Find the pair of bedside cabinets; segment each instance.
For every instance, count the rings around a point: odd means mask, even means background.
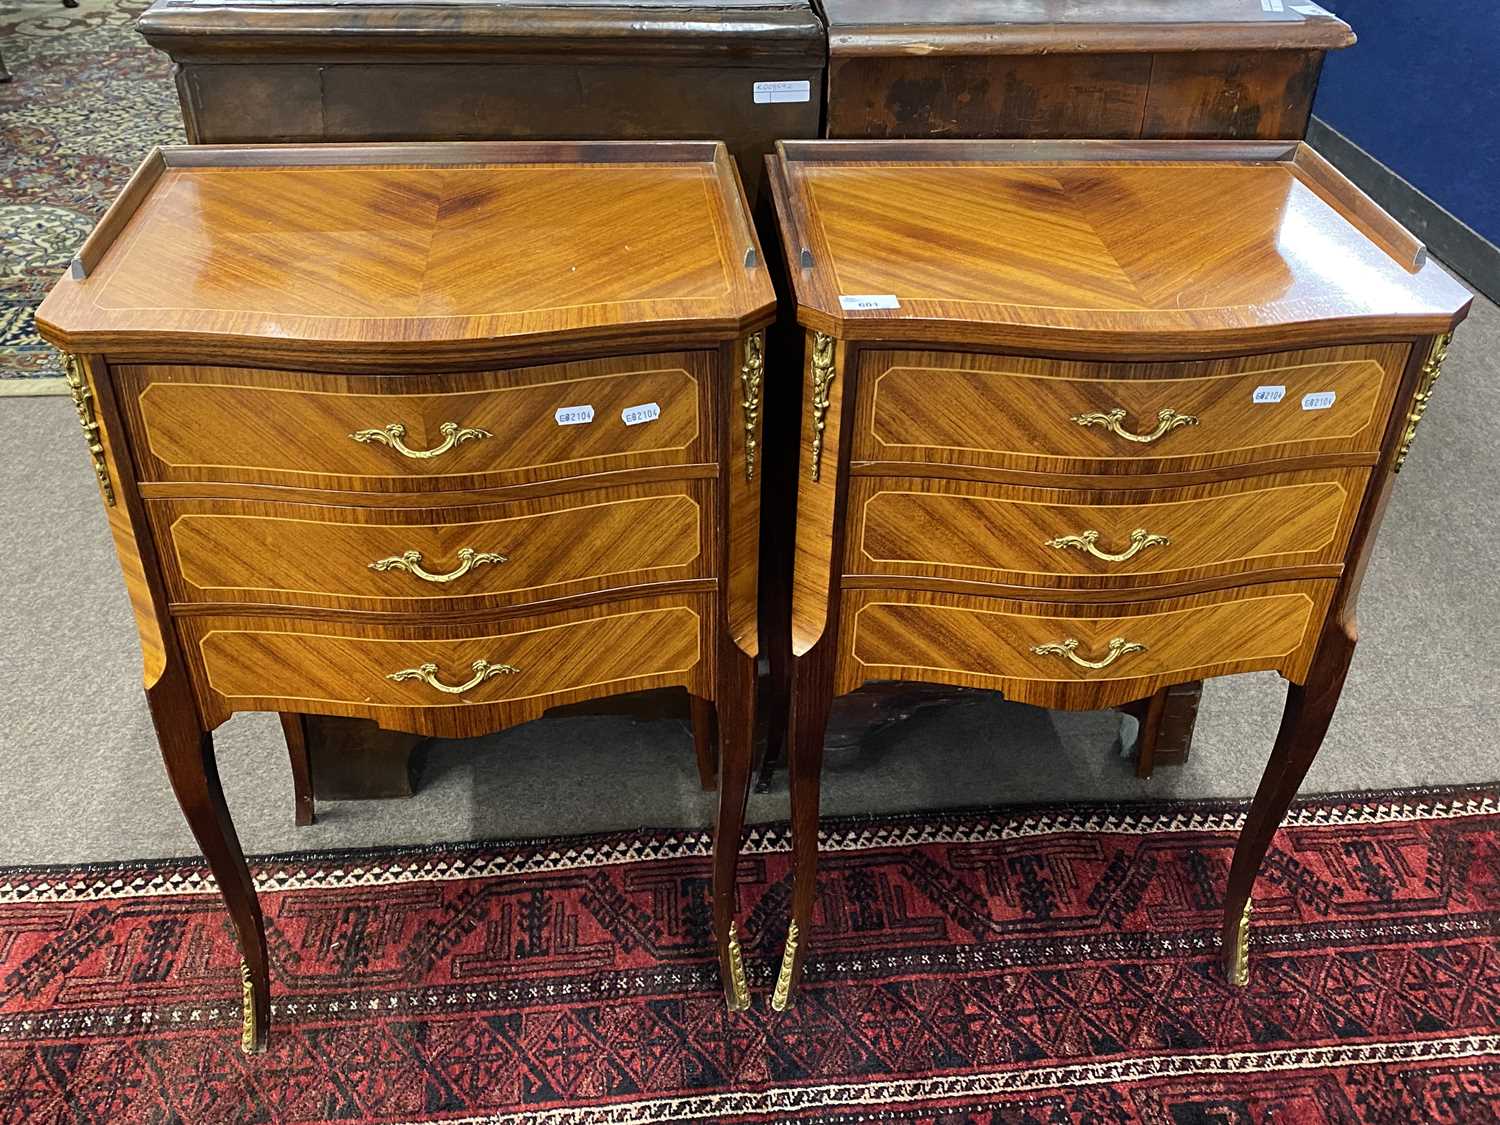
[[[768,239],[762,247],[726,149],[710,142],[606,142],[172,148],[151,155],[38,312],[40,330],[62,350],[142,638],[148,701],[173,789],[220,885],[243,955],[244,1049],[263,1048],[270,1019],[269,970],[261,911],[216,775],[210,731],[239,710],[354,716],[420,735],[477,736],[591,697],[670,686],[691,693],[697,737],[716,739],[719,789],[711,894],[727,1005],[749,1006],[733,888],[750,773],[757,655],[772,665],[769,729],[789,741],[795,858],[791,916],[771,1006],[792,1004],[814,923],[819,771],[830,700],[871,681],[905,679],[993,688],[1023,702],[1062,708],[1114,707],[1205,676],[1274,668],[1291,683],[1284,721],[1229,871],[1223,940],[1228,975],[1244,983],[1250,890],[1267,845],[1324,735],[1354,647],[1354,600],[1380,515],[1468,296],[1414,241],[1305,146],[1294,142],[784,142],[766,164]],[[796,444],[765,440],[771,417],[801,422]],[[783,259],[781,316],[764,249]],[[761,491],[768,472],[796,486]]]

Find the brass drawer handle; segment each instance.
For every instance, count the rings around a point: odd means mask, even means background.
[[[388,425],[382,429],[369,429],[358,431],[349,435],[355,441],[367,444],[382,444],[390,447],[403,456],[412,459],[428,459],[440,456],[467,440],[493,437],[490,432],[477,428],[460,428],[456,422],[445,422],[439,428],[445,440],[429,450],[415,450],[406,446],[403,439],[406,433],[405,427],[398,423]]]
[[[409,550],[400,555],[381,559],[368,564],[369,568],[381,572],[394,570],[407,572],[424,581],[432,583],[447,583],[462,577],[475,567],[487,564],[500,564],[508,561],[508,557],[499,553],[478,552],[466,546],[457,552],[460,565],[452,571],[442,574],[430,573],[421,566],[422,554],[415,550]]]
[[[1170,408],[1161,410],[1158,415],[1158,424],[1152,432],[1145,434],[1133,433],[1123,428],[1122,423],[1127,413],[1123,408],[1117,408],[1107,412],[1096,412],[1077,415],[1072,418],[1075,423],[1085,427],[1096,425],[1102,426],[1120,437],[1132,442],[1147,444],[1152,443],[1179,426],[1198,426],[1198,417],[1178,413]]]
[[[416,668],[403,670],[388,674],[387,679],[400,682],[418,678],[442,693],[457,695],[462,694],[495,676],[516,674],[521,670],[509,664],[493,664],[481,659],[472,664],[474,675],[466,682],[460,685],[447,685],[437,678],[438,666],[434,663],[424,663]]]
[[[1060,643],[1051,643],[1035,646],[1030,650],[1037,655],[1053,655],[1062,656],[1076,665],[1087,669],[1096,670],[1108,667],[1121,657],[1128,654],[1147,651],[1146,646],[1117,637],[1108,641],[1109,653],[1105,658],[1099,661],[1093,661],[1077,656],[1076,651],[1080,643],[1077,639],[1069,637]]]
[[[1076,548],[1100,560],[1117,563],[1128,561],[1141,551],[1149,547],[1170,545],[1170,539],[1166,536],[1150,533],[1142,528],[1136,528],[1130,534],[1130,545],[1124,552],[1116,553],[1100,550],[1096,545],[1101,533],[1093,529],[1087,529],[1080,534],[1063,536],[1046,541],[1046,546],[1057,549]]]

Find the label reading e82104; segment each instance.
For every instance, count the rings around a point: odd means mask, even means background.
[[[622,421],[628,426],[632,426],[656,420],[660,417],[661,409],[658,403],[652,402],[626,408],[621,413]]]

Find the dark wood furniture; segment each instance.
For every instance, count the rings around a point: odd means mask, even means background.
[[[379,0],[158,0],[137,21],[142,36],[172,57],[188,140],[195,143],[313,141],[547,139],[703,139],[724,141],[735,156],[753,200],[763,158],[776,139],[818,136],[825,55],[824,32],[808,0],[430,0],[398,4]]]
[[[246,1050],[264,1046],[269,1008],[267,953],[260,908],[216,778],[211,731],[237,710],[275,710],[350,717],[425,736],[468,737],[533,719],[549,707],[611,694],[674,687],[693,694],[700,727],[716,726],[720,769],[712,903],[729,1006],[748,1004],[734,921],[733,883],[750,768],[757,611],[758,449],[764,330],[775,304],[732,162],[722,144],[687,142],[171,148],[151,154],[37,313],[42,335],[69,354],[68,369],[144,646],[146,692],[172,785],[228,904],[243,957]]]
[[[1355,42],[1349,26],[1315,5],[1247,0],[935,0],[919,4],[898,0],[823,0],[829,47],[827,137],[1205,138],[1301,138],[1305,133],[1324,54]]]
[[[1323,739],[1354,648],[1356,597],[1380,517],[1436,378],[1449,334],[1471,299],[1414,240],[1304,144],[1271,142],[823,142],[788,142],[768,165],[806,346],[792,616],[791,777],[795,870],[790,926],[773,1006],[791,1003],[813,921],[820,763],[830,699],[872,680],[919,680],[999,690],[1011,699],[1054,708],[1114,707],[1194,679],[1274,668],[1291,683],[1280,732],[1235,851],[1224,908],[1223,951],[1229,978],[1245,983],[1251,887],[1272,835]]]

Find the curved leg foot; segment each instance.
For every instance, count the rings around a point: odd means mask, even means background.
[[[772,999],[772,1008],[781,1012],[792,1006],[800,979],[816,896],[820,780],[825,734],[831,705],[833,671],[831,643],[819,643],[804,656],[793,658],[788,733],[789,775],[792,821],[793,863],[792,907],[784,950]]]
[[[202,728],[183,677],[169,675],[146,692],[166,770],[181,809],[215,877],[234,926],[242,960],[243,1019],[241,1045],[246,1054],[260,1053],[266,1046],[270,1015],[268,961],[262,911],[226,805],[216,768],[211,735]]]
[[[1228,980],[1239,987],[1248,984],[1249,915],[1254,881],[1274,835],[1322,743],[1337,704],[1356,644],[1355,630],[1331,623],[1322,636],[1305,684],[1290,686],[1277,739],[1236,845],[1229,875],[1221,937],[1222,958]]]
[[[730,1012],[749,1008],[749,994],[736,922],[736,876],[749,788],[753,735],[755,674],[754,661],[731,644],[725,644],[720,663],[717,705],[703,703],[710,713],[717,712],[719,795],[713,847],[713,901],[715,928],[725,1000]],[[697,730],[700,701],[695,699],[694,717]]]
[[[282,712],[280,718],[288,750],[294,785],[294,822],[298,827],[309,826],[315,823],[315,799],[308,747],[305,718],[300,713]]]

